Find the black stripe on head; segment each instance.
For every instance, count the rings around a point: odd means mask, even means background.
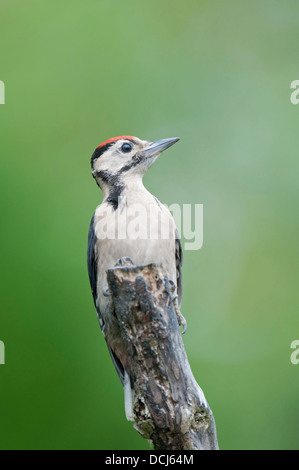
[[[131,161],[122,167],[118,172],[119,175],[128,171],[132,168],[133,168],[139,164],[142,159],[142,157],[138,154],[137,154],[133,156]]]
[[[103,146],[101,146],[95,149],[94,153],[92,154],[91,161],[91,167],[93,167],[94,162],[104,153],[116,142],[111,142]]]

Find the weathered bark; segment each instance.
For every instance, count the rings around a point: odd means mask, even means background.
[[[122,337],[129,355],[134,401],[135,427],[144,438],[152,440],[156,450],[213,450],[218,448],[215,423],[212,413],[201,389],[194,379],[186,354],[173,304],[169,282],[160,264],[151,264],[144,266],[128,266],[111,268],[107,272],[107,279],[114,306],[114,313],[117,317]]]

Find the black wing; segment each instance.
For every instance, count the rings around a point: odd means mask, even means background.
[[[183,253],[181,243],[179,236],[179,234],[177,228],[175,233],[176,237],[175,250],[176,262],[177,282],[177,292],[179,304],[179,306],[181,306],[182,300],[182,269],[181,269],[183,265]]]
[[[96,244],[96,236],[95,232],[94,223],[95,214],[94,214],[91,221],[89,229],[88,238],[87,261],[88,271],[91,288],[95,306],[100,324],[102,330],[103,330],[104,324],[103,318],[100,311],[98,303],[97,280],[97,265],[98,261],[95,250]],[[117,372],[122,384],[124,384],[124,370],[121,363],[110,347],[108,343],[107,338],[105,337],[109,352]]]
[[[103,319],[100,312],[97,299],[98,295],[97,290],[97,260],[95,252],[96,240],[96,236],[94,226],[94,219],[95,215],[93,215],[90,225],[89,229],[88,238],[87,261],[88,271],[91,288],[95,306],[97,311],[98,316],[101,328],[103,328]]]

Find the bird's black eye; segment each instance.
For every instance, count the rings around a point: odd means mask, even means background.
[[[121,151],[125,153],[127,153],[131,151],[132,149],[132,144],[131,144],[127,142],[125,143],[121,146]]]

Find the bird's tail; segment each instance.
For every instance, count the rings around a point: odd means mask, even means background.
[[[125,411],[126,417],[128,421],[135,421],[134,416],[133,408],[134,398],[134,391],[131,387],[131,380],[129,375],[125,369],[124,371],[124,391]]]

